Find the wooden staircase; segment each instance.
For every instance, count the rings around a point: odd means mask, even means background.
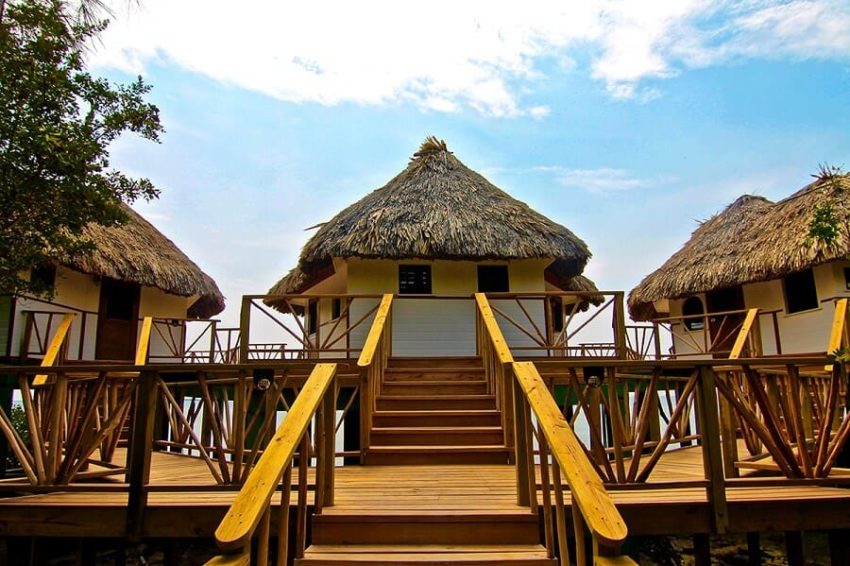
[[[302,566],[343,566],[353,564],[389,565],[406,564],[441,566],[555,566],[540,543],[539,517],[517,504],[513,484],[496,491],[483,480],[491,469],[508,465],[509,450],[504,446],[504,434],[494,395],[489,395],[480,358],[390,359],[378,396],[364,470],[364,485],[353,493],[337,492],[336,503],[312,519],[312,544],[295,564]]]
[[[494,395],[489,394],[480,358],[450,358],[444,359],[420,358],[402,359],[390,359],[376,404],[370,445],[367,449],[365,464],[370,465],[451,464],[495,464],[508,462],[508,451],[504,445],[504,437]]]

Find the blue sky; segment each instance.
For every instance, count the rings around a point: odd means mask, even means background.
[[[427,134],[442,137],[461,160],[519,199],[573,230],[589,244],[594,256],[585,272],[602,288],[628,290],[682,245],[696,225],[745,192],[778,199],[800,188],[822,162],[850,167],[850,1],[646,2],[587,1],[575,8],[552,2],[500,3],[345,3],[319,2],[297,7],[285,2],[246,1],[235,11],[225,3],[190,0],[148,0],[129,12],[122,7],[90,61],[100,74],[125,82],[140,72],[154,87],[151,98],[160,108],[166,132],[160,146],[124,137],[113,149],[113,164],[136,175],[148,177],[163,190],[160,200],[135,205],[219,283],[230,305],[223,318],[236,321],[240,294],[264,292],[293,265],[310,232],[304,231],[386,182],[401,170]]]

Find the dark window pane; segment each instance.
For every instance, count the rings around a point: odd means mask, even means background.
[[[30,276],[30,280],[34,288],[38,292],[54,292],[56,273],[56,266],[49,264],[43,264],[32,268]]]
[[[498,292],[509,292],[509,285],[508,266],[504,265],[482,265],[478,267],[478,291],[483,293]]]
[[[682,307],[682,315],[686,317],[691,316],[704,315],[704,309],[703,304],[700,298],[694,296],[685,300]],[[700,317],[698,318],[686,318],[684,322],[685,327],[691,331],[704,329],[704,318]]]
[[[335,297],[332,301],[332,319],[338,319],[341,314],[341,299]]]
[[[787,275],[784,280],[784,288],[787,310],[788,313],[792,313],[818,308],[818,300],[815,281],[812,268]]]
[[[425,265],[399,265],[399,294],[431,294],[432,290],[431,281],[431,266]]]
[[[310,302],[308,308],[308,318],[307,322],[308,328],[308,334],[315,334],[317,329],[318,317],[318,302],[314,300]]]

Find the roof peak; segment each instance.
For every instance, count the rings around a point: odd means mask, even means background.
[[[444,153],[453,154],[447,148],[445,140],[438,139],[436,136],[430,135],[421,143],[419,150],[414,153],[411,160],[416,160],[424,157],[428,157]]]

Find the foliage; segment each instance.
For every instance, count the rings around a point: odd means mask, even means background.
[[[24,409],[20,404],[13,404],[10,411],[9,416],[14,429],[25,443],[29,442],[28,426]],[[7,457],[6,464],[6,468],[10,469],[21,467],[15,455],[10,451]]]
[[[126,220],[120,203],[157,197],[158,191],[148,179],[134,179],[110,167],[108,146],[126,131],[156,142],[162,130],[157,107],[143,100],[151,88],[139,78],[130,84],[117,85],[88,73],[84,59],[85,46],[105,28],[106,22],[93,23],[83,17],[73,17],[65,0],[24,0],[8,3],[0,28],[0,198],[0,292],[38,292],[23,275],[34,265],[71,257],[92,248],[82,231],[89,222],[112,226]]]
[[[810,221],[807,237],[809,244],[819,243],[828,247],[835,243],[840,234],[839,214],[833,202],[825,202],[814,207]],[[819,167],[818,173],[812,175],[824,190],[834,193],[843,189],[839,180],[844,174],[840,167],[824,164]]]

